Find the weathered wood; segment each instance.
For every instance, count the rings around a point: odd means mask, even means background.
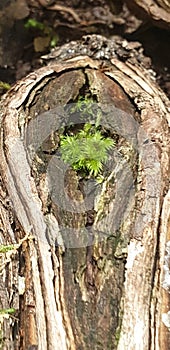
[[[65,45],[47,57],[51,61],[49,65],[33,73],[15,85],[1,100],[1,141],[0,148],[2,184],[0,188],[1,204],[1,226],[0,235],[2,244],[18,244],[2,268],[2,281],[1,304],[3,309],[14,307],[17,311],[16,318],[4,318],[3,322],[4,349],[27,349],[32,346],[38,349],[129,349],[163,350],[168,348],[170,343],[168,326],[162,320],[162,313],[167,313],[168,288],[164,268],[165,250],[169,237],[168,225],[169,221],[169,118],[170,104],[164,93],[159,89],[149,71],[141,63],[143,55],[139,44],[133,50],[131,44],[119,38],[110,41],[100,36],[93,35],[85,37],[80,43],[72,42]],[[94,96],[103,113],[100,123],[117,138],[116,148],[110,162],[110,172],[91,198],[87,191],[85,198],[74,171],[66,172],[57,159],[58,139],[54,132],[70,121],[64,107],[81,95],[82,88],[88,90]],[[18,292],[18,276],[25,277],[25,290]],[[67,187],[63,189],[63,177],[67,178]],[[52,182],[56,186],[50,187],[49,176]],[[21,324],[18,329],[18,318]]]
[[[154,24],[155,25],[161,27],[165,29],[169,29],[170,25],[170,4],[168,0],[126,0],[126,2],[131,11],[136,13],[135,14],[139,17],[141,17],[146,20],[146,19],[153,22]]]

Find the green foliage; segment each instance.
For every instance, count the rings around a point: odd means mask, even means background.
[[[10,88],[11,87],[8,83],[0,81],[0,99],[1,101],[1,96],[7,92]]]
[[[33,28],[38,29],[43,31],[45,29],[45,25],[41,22],[37,21],[36,19],[30,18],[30,20],[29,18],[25,24],[25,28],[30,29],[28,28]]]
[[[84,96],[86,97],[80,96],[79,97],[76,103],[71,106],[70,112],[74,114],[77,113],[79,113],[80,120],[81,118],[84,120],[90,121],[94,121],[95,119],[95,123],[96,129],[100,124],[101,115],[101,111],[99,108],[97,103],[93,99],[93,98],[88,95]]]
[[[0,315],[13,315],[16,311],[17,310],[13,308],[9,308],[7,309],[0,309]]]
[[[39,51],[43,51],[43,49],[45,49],[46,45],[46,41],[44,41],[44,48],[43,46],[43,38],[44,38],[48,39],[49,45],[47,45],[51,48],[56,46],[58,42],[58,38],[59,39],[57,35],[54,31],[53,28],[42,22],[40,22],[33,18],[29,18],[24,25],[27,30],[32,29],[37,31],[38,30],[42,33],[42,37],[39,38],[39,40],[41,39],[42,50]],[[37,51],[36,48],[35,51]],[[34,45],[35,47],[35,44]]]
[[[0,245],[0,253],[6,253],[7,252],[15,249],[15,245]]]
[[[87,117],[92,116],[92,118],[94,114],[93,105],[94,107],[94,102],[92,98],[87,95],[85,97],[81,96],[80,95],[77,101],[71,108],[71,113],[81,112],[81,115]]]
[[[59,39],[57,35],[55,34],[53,34],[51,38],[50,45],[51,48],[54,48],[57,44]]]
[[[5,82],[0,81],[0,89],[2,89],[6,91],[7,91],[11,88],[10,84],[9,84]]]
[[[71,164],[72,168],[75,170],[82,170],[96,177],[102,170],[103,164],[107,161],[108,157],[108,151],[113,147],[115,143],[110,137],[104,138],[99,130],[96,129],[96,127],[91,125],[92,124],[87,123],[82,130],[73,136],[65,135],[67,136],[61,136],[60,147],[61,151],[61,155],[64,162]]]

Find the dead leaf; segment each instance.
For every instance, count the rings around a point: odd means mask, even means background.
[[[47,37],[36,37],[34,40],[34,48],[35,52],[42,52],[49,46],[51,38],[50,40],[50,36],[45,36]]]

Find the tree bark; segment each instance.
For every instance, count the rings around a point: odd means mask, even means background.
[[[170,26],[170,5],[169,1],[163,0],[131,0],[126,0],[126,2],[131,11],[136,13],[135,14],[139,17],[150,21],[155,25],[163,28],[169,30]]]
[[[111,41],[97,35],[85,36],[80,42],[72,42],[56,50],[45,59],[50,59],[50,64],[34,72],[18,83],[1,99],[1,135],[0,154],[1,158],[0,215],[1,258],[2,262],[1,273],[1,345],[3,349],[88,349],[161,350],[168,349],[170,345],[169,264],[169,243],[170,239],[169,222],[169,203],[170,199],[169,184],[169,115],[170,105],[168,99],[155,83],[153,71],[145,68],[148,61],[143,55],[141,47],[138,43],[129,43],[117,37]],[[101,112],[100,121],[102,128],[116,140],[116,146],[104,173],[104,182],[99,185],[94,184],[92,179],[83,182],[83,189],[75,170],[66,169],[61,160],[58,141],[59,130],[65,127],[69,128],[73,123],[66,108],[80,96],[88,92],[93,96]],[[74,125],[87,122],[79,116]],[[8,310],[14,308],[15,312],[12,316]]]

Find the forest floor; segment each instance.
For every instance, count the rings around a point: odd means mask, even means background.
[[[167,94],[170,98],[170,52],[169,48],[170,40],[170,32],[166,30],[153,26],[151,22],[142,20],[134,16],[128,9],[123,0],[118,1],[100,0],[95,1],[89,0],[67,0],[63,1],[51,0],[1,0],[0,7],[0,82],[12,84],[26,75],[30,72],[44,64],[44,62],[41,57],[49,52],[54,47],[70,41],[80,39],[82,35],[95,33],[103,35],[110,38],[119,35],[130,41],[139,41],[143,46],[145,55],[149,57],[151,62],[151,67],[155,71],[158,84]],[[4,85],[0,83],[0,90],[1,94],[6,89]]]

